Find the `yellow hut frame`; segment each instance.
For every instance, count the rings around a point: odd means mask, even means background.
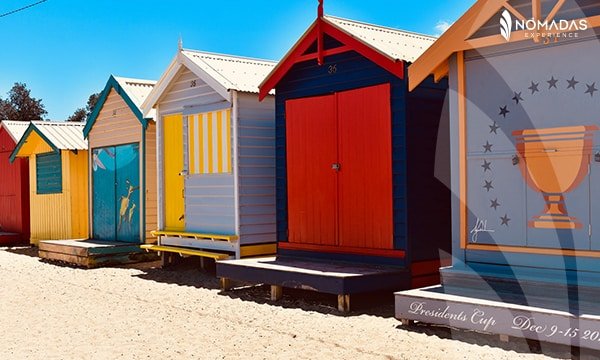
[[[88,231],[88,145],[83,136],[83,129],[86,124],[43,121],[35,121],[30,124],[11,156],[11,161],[18,157],[28,157],[30,169],[30,190],[31,232],[30,243],[36,245],[42,240],[79,239],[87,239]]]

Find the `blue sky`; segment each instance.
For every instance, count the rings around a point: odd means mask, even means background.
[[[35,98],[42,98],[48,112],[47,117],[53,120],[62,120],[84,105],[89,94],[102,90],[110,74],[136,78],[158,79],[176,53],[178,39],[181,34],[185,48],[278,60],[283,56],[316,17],[317,0],[277,0],[255,1],[244,0],[212,1],[91,0],[87,1],[50,0],[24,11],[0,18],[0,31],[3,50],[0,57],[0,96],[4,97],[14,82],[26,82]],[[325,13],[333,15],[428,34],[440,33],[440,24],[454,22],[475,0],[421,0],[417,1],[399,0],[325,0]],[[5,0],[0,3],[0,14],[33,3],[37,0]]]

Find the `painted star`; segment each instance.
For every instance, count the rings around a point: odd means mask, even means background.
[[[516,95],[511,99],[514,100],[518,105],[521,101],[525,101],[524,100],[522,97],[522,92],[516,93],[518,92],[513,93]]]
[[[574,75],[571,80],[567,80],[568,84],[568,85],[567,89],[571,89],[576,90],[576,85],[580,82],[575,80]]]
[[[483,145],[484,151],[485,153],[490,152],[492,152],[492,148],[493,144],[490,144],[487,140],[485,145]]]
[[[595,86],[595,81],[594,83],[590,85],[586,85],[587,87],[587,89],[585,93],[587,94],[589,93],[593,98],[594,92],[598,91],[598,90]]]
[[[497,131],[500,127],[496,124],[498,123],[494,122],[493,125],[489,125],[490,129],[490,133],[498,134],[497,133]]]
[[[536,83],[532,82],[530,87],[527,89],[531,90],[531,94],[535,94],[535,93],[540,91],[539,88],[539,83]]]
[[[556,88],[557,90],[557,86],[558,80],[556,79],[552,76],[552,78],[548,81],[546,82],[549,84],[549,88],[547,89]]]
[[[483,186],[487,191],[488,192],[492,189],[494,188],[492,182],[492,181],[483,180],[485,181],[485,185]]]
[[[500,107],[500,111],[499,115],[504,117],[504,119],[509,112],[510,114],[510,112],[507,108],[507,106],[503,106],[505,107]]]
[[[501,221],[501,225],[506,225],[508,227],[511,220],[506,213],[505,216],[501,217],[500,216]]]
[[[491,201],[491,205],[490,207],[495,209],[493,210],[497,210],[497,209],[500,205],[500,203],[499,203],[497,198],[493,200],[489,200]]]
[[[484,159],[484,163],[480,166],[484,169],[484,173],[485,172],[493,170],[491,168],[491,162],[488,162],[488,161]]]

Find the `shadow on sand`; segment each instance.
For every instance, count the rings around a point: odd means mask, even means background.
[[[13,254],[22,255],[35,258],[38,258],[38,248],[33,246],[18,246],[14,247],[11,247],[5,248],[5,251]]]
[[[524,354],[542,354],[548,357],[558,359],[575,359],[588,360],[600,358],[600,352],[581,348],[542,342],[520,338],[510,337],[508,342],[501,341],[498,335],[485,334],[476,332],[442,326],[419,323],[415,323],[408,326],[404,326],[399,324],[396,328],[400,330],[405,330],[430,336],[434,336],[443,339],[450,339],[480,346],[486,346]]]
[[[337,296],[304,290],[284,288],[283,299],[273,302],[270,298],[270,287],[262,284],[257,285],[234,281],[232,290],[225,291],[221,290],[219,281],[216,277],[215,265],[214,261],[206,261],[203,270],[198,258],[188,258],[163,269],[159,264],[151,263],[157,266],[135,267],[145,272],[135,277],[157,282],[202,288],[218,291],[221,295],[240,300],[286,308],[297,308],[307,311],[311,311],[338,316],[349,316],[370,315],[385,318],[394,318],[394,300],[392,292],[360,294],[352,296],[351,301],[353,311],[345,314],[337,310]],[[128,266],[130,269],[136,265]]]

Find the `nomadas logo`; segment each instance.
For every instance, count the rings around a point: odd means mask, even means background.
[[[525,31],[525,38],[534,38],[538,37],[547,38],[575,38],[579,36],[578,32],[590,29],[587,19],[569,20],[538,20],[533,18],[524,20],[513,19],[511,14],[508,10],[504,9],[500,17],[500,33],[506,41],[510,41],[513,31]]]

